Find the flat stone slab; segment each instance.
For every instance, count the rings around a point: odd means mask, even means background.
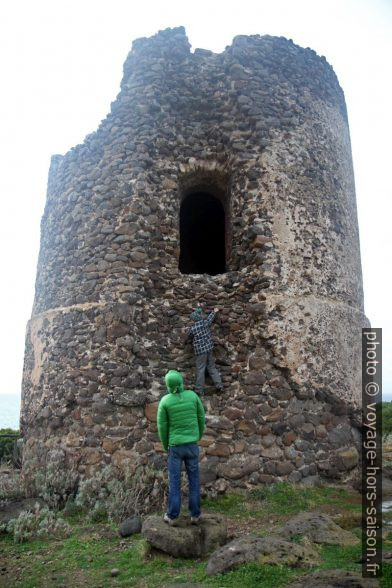
[[[327,570],[320,572],[316,572],[302,577],[289,586],[291,588],[379,588],[380,585],[377,579],[370,579],[362,578],[361,575],[355,572],[338,569],[336,570]]]
[[[319,556],[318,552],[314,546],[304,546],[287,541],[279,537],[265,537],[261,538],[249,535],[234,540],[222,547],[216,550],[211,556],[207,565],[207,575],[211,576],[220,573],[228,571],[244,563],[257,561],[259,563],[265,563],[278,565],[283,564],[293,566],[311,566],[319,563]]]
[[[178,526],[173,527],[164,522],[162,516],[153,515],[146,518],[142,526],[142,534],[153,547],[165,552],[175,557],[198,557],[206,555],[210,553],[227,541],[227,527],[225,519],[221,515],[205,514],[202,518],[198,525],[191,525],[189,517],[180,516],[178,520]]]
[[[327,515],[323,513],[311,512],[303,512],[298,514],[286,523],[278,533],[283,537],[290,537],[301,534],[307,537],[313,542],[323,544],[321,543],[348,546],[357,545],[360,540],[351,533],[341,528]]]

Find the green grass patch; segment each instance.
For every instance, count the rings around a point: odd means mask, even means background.
[[[389,564],[383,563],[382,568],[382,578],[380,579],[380,583],[382,588],[391,588],[392,586],[392,564]]]
[[[66,518],[73,528],[73,534],[63,541],[47,540],[34,541],[16,545],[8,534],[0,536],[0,547],[7,570],[5,586],[29,588],[44,586],[50,588],[63,585],[75,588],[89,586],[89,588],[129,586],[140,588],[156,588],[188,582],[198,582],[207,587],[223,588],[252,588],[259,585],[267,588],[288,586],[300,575],[310,573],[309,569],[294,568],[256,563],[245,564],[227,574],[210,577],[206,575],[206,560],[194,559],[176,559],[150,549],[148,544],[139,534],[124,540],[117,535],[117,526],[104,522],[99,524],[91,522],[85,513],[70,509]],[[268,488],[262,487],[249,492],[222,496],[214,500],[203,500],[203,511],[224,514],[234,528],[262,536],[268,535],[276,527],[297,512],[313,509],[332,509],[334,514],[360,510],[359,498],[349,490],[331,487],[319,488],[301,488],[281,481]],[[320,551],[321,561],[317,569],[342,568],[361,572],[361,545],[352,547],[323,546]],[[382,587],[392,586],[392,565],[385,565]],[[292,538],[295,543],[303,543],[303,537],[299,535]],[[114,567],[119,570],[118,576],[112,577],[111,571]],[[4,577],[0,576],[1,586]]]
[[[254,489],[249,493],[226,495],[213,499],[205,499],[202,506],[212,512],[242,516],[253,516],[261,514],[285,514],[289,515],[306,510],[310,510],[324,504],[331,505],[345,509],[360,511],[362,505],[349,502],[349,493],[346,489],[331,487],[309,488],[301,487],[285,482],[278,482],[269,486],[264,486]]]
[[[250,516],[254,515],[254,511],[247,503],[247,499],[246,495],[234,494],[221,496],[215,499],[206,499],[202,501],[202,508],[209,511],[229,516]]]
[[[322,563],[317,569],[344,569],[361,572],[361,564],[360,562],[362,554],[362,549],[360,541],[357,546],[353,546],[325,545],[321,545],[321,552],[320,552]]]
[[[262,503],[264,512],[272,514],[294,514],[298,512],[314,509],[323,504],[332,505],[352,510],[361,510],[361,505],[349,502],[349,492],[343,488],[325,487],[318,487],[308,488],[295,486],[286,482],[279,482],[269,486],[258,488],[250,492],[250,497]]]
[[[302,569],[292,569],[286,566],[276,566],[267,564],[247,563],[237,569],[225,574],[219,574],[212,578],[208,578],[204,575],[199,577],[195,574],[194,582],[198,581],[203,583],[203,585],[219,588],[238,588],[239,585],[242,588],[254,588],[259,585],[265,588],[271,588],[287,586],[295,579],[309,571]]]
[[[141,537],[133,539],[130,547],[117,555],[116,566],[121,572],[112,585],[127,586],[139,586],[144,582],[146,586],[157,588],[173,581],[189,581],[189,578],[196,565],[196,560],[185,559],[179,558],[175,559],[165,555],[154,555],[143,557],[145,552],[144,541]],[[104,575],[107,581],[110,579],[110,569]]]

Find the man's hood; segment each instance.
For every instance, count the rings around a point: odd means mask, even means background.
[[[184,391],[183,377],[178,371],[174,370],[170,370],[165,376],[165,381],[167,389],[169,393],[179,393]]]

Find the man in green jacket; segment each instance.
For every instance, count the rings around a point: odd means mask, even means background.
[[[198,395],[190,390],[184,390],[183,377],[178,371],[170,370],[165,377],[165,381],[168,392],[161,400],[158,407],[157,418],[158,434],[165,450],[168,450],[168,462],[169,484],[168,508],[163,520],[174,527],[180,514],[181,504],[181,468],[184,461],[189,483],[189,507],[192,524],[197,524],[200,519],[200,490],[198,457],[199,459],[199,448],[197,443],[203,435],[205,424],[205,413],[203,405]]]

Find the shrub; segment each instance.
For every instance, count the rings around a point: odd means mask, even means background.
[[[74,471],[68,471],[60,467],[54,462],[49,462],[44,470],[37,473],[36,478],[36,485],[38,493],[49,507],[56,509],[60,509],[64,507],[70,495],[74,494],[76,491],[78,476]]]
[[[32,496],[40,496],[49,507],[56,510],[63,509],[68,499],[76,495],[78,480],[79,476],[73,469],[69,470],[65,461],[65,455],[63,451],[59,450],[52,450],[48,456],[48,462],[44,465],[39,464],[34,458],[28,462],[24,470],[24,481],[28,490],[28,494]]]
[[[143,514],[154,508],[161,506],[164,500],[164,491],[159,474],[150,468],[139,466],[127,469],[127,474],[120,474],[110,466],[106,466],[101,470],[96,472],[92,477],[82,480],[79,485],[78,493],[76,497],[76,503],[89,511],[91,520],[100,520],[106,515],[112,522],[119,522],[129,516],[136,514]]]
[[[22,511],[17,518],[10,521],[7,526],[7,532],[13,534],[14,542],[20,543],[35,539],[52,538],[58,539],[67,537],[71,534],[72,530],[69,524],[52,511],[47,508],[40,508],[38,504],[33,512]]]
[[[106,466],[101,470],[95,472],[93,476],[84,479],[80,481],[77,494],[75,500],[76,505],[78,505],[88,510],[92,519],[94,519],[95,514],[104,512],[107,515],[106,504],[109,495],[109,491],[108,487],[112,478],[112,469],[110,466]]]
[[[21,482],[21,478],[19,470],[10,469],[4,470],[0,470],[0,507],[2,502],[6,502],[11,500],[15,500],[25,498],[25,494],[23,485]]]
[[[8,428],[0,429],[0,462],[5,461],[12,461],[15,453],[16,445],[17,441],[19,437],[19,431]]]
[[[377,408],[378,418],[380,418],[380,412],[382,415],[382,435],[386,437],[392,433],[392,402],[385,402],[377,404]]]

